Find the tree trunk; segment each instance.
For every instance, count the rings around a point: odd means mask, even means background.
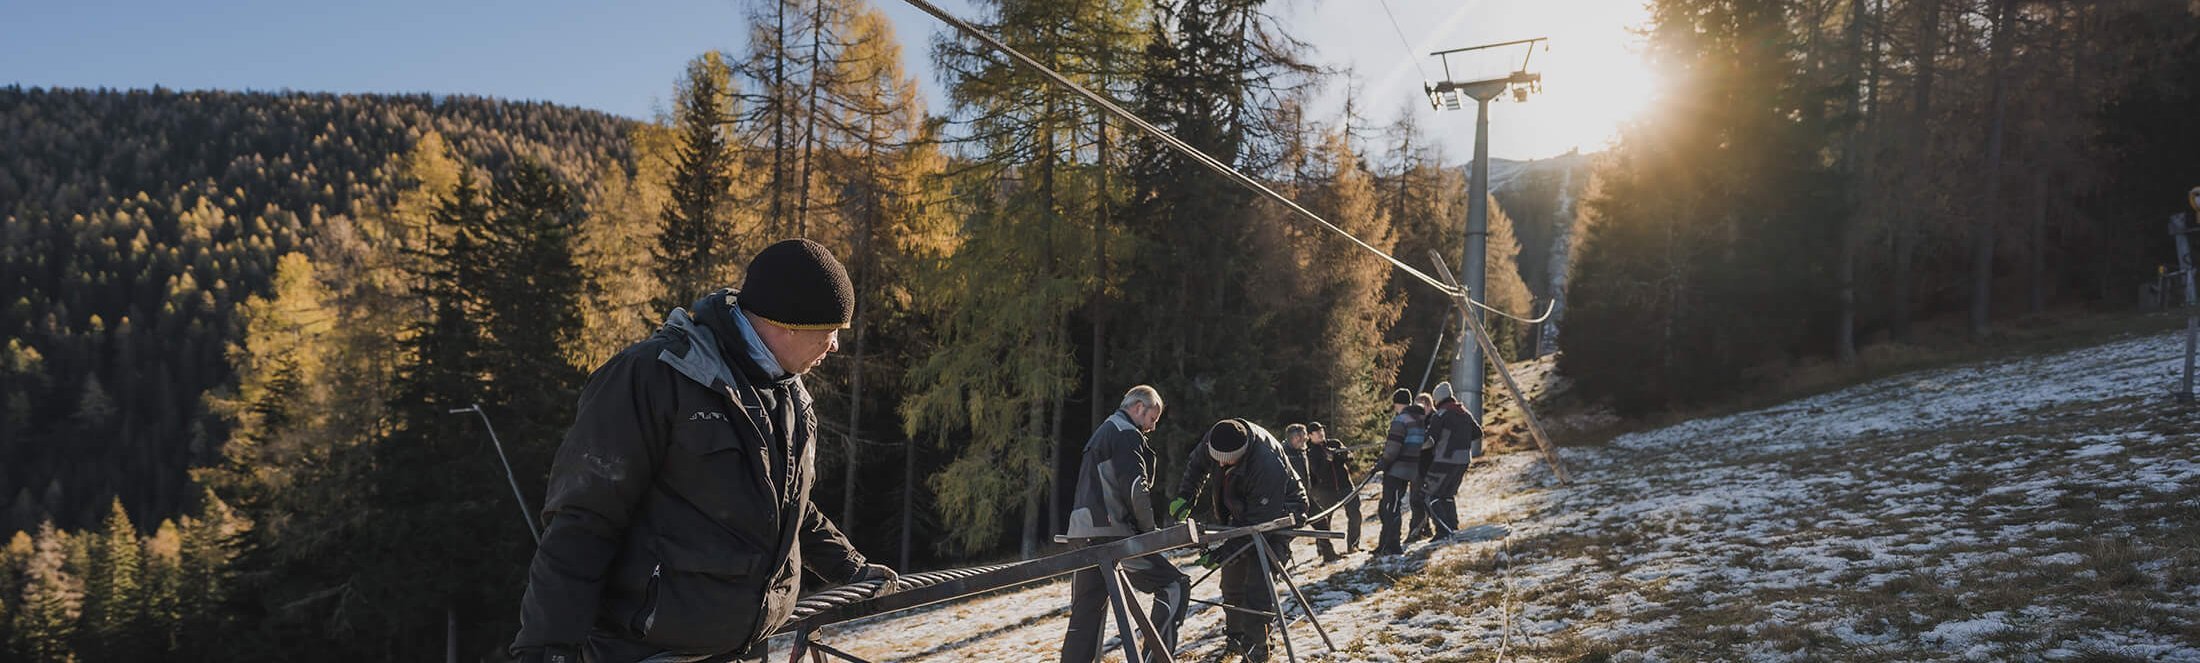
[[[860,458],[862,398],[864,389],[866,326],[864,319],[863,282],[860,278],[867,274],[863,252],[868,242],[858,242],[855,260],[857,289],[856,316],[851,330],[853,337],[850,369],[848,428],[843,483],[843,501],[840,520],[836,524],[846,532],[853,528]],[[867,223],[864,235],[868,239],[869,230]]]
[[[1992,42],[1990,96],[1991,111],[1985,168],[1986,185],[1984,205],[1979,211],[1972,233],[1971,259],[1972,288],[1968,331],[1974,339],[1983,337],[1989,330],[1992,289],[1995,236],[2000,216],[2004,210],[2002,198],[2002,172],[2007,105],[2006,100],[2006,82],[2011,43],[2010,33],[2016,0],[1999,0],[1994,23]]]
[[[2048,171],[2044,168],[2035,168],[2033,175],[2034,207],[2029,235],[2031,240],[2028,261],[2030,276],[2029,312],[2035,315],[2044,313],[2049,295],[2049,280],[2046,262],[2047,246],[2046,234],[2049,199],[2048,188],[2049,182]]]
[[[912,436],[904,442],[904,465],[901,507],[901,533],[899,565],[895,568],[905,572],[911,568],[913,536],[914,487],[917,479],[916,472],[916,461],[918,438]]]
[[[1849,177],[1850,211],[1841,221],[1836,271],[1839,308],[1835,343],[1837,360],[1843,364],[1852,364],[1857,360],[1856,321],[1857,313],[1856,268],[1862,233],[1869,178],[1863,174],[1865,157],[1860,154],[1869,144],[1861,115],[1866,111],[1862,89],[1855,87],[1853,79],[1843,78],[1850,81],[1845,94],[1849,119],[1856,124],[1851,127],[1843,154],[1843,171]],[[1849,76],[1861,75],[1870,55],[1864,48],[1863,32],[1868,20],[1867,0],[1850,0],[1851,15],[1848,27]]]
[[[1929,125],[1933,93],[1935,63],[1939,42],[1940,0],[1917,0],[1921,27],[1917,55],[1917,69],[1910,131],[1911,167],[1909,175],[1919,180],[1918,187],[1929,188],[1931,183],[1924,181],[1931,166],[1931,138]],[[1895,340],[1905,342],[1912,339],[1911,320],[1914,303],[1913,265],[1920,217],[1928,211],[1920,200],[1898,216],[1894,245],[1893,287],[1890,317],[1891,332]]]
[[[1020,553],[1020,559],[1035,559],[1038,550],[1041,533],[1040,518],[1045,500],[1042,496],[1042,488],[1045,484],[1041,463],[1027,463],[1024,491],[1025,496]],[[1030,409],[1030,417],[1026,430],[1033,437],[1041,436],[1043,429],[1044,407],[1034,404]]]
[[[1089,374],[1092,421],[1096,427],[1107,414],[1103,377],[1105,354],[1104,332],[1105,298],[1108,281],[1108,268],[1105,248],[1107,227],[1111,211],[1109,184],[1110,155],[1107,130],[1107,115],[1096,114],[1096,148],[1098,181],[1093,233],[1093,255],[1096,283],[1092,293],[1089,308],[1092,325],[1092,360]],[[1106,55],[1102,54],[1102,70],[1106,71]]]
[[[780,236],[779,225],[785,218],[786,163],[787,137],[786,59],[788,54],[786,19],[786,1],[775,1],[776,33],[778,40],[773,53],[773,79],[769,99],[773,124],[771,189],[769,208],[770,217],[766,224],[768,237]]]
[[[799,173],[794,237],[807,237],[806,221],[811,201],[810,189],[817,126],[818,104],[821,86],[820,79],[824,70],[822,55],[824,39],[823,31],[826,8],[820,3],[812,8],[812,27],[810,57],[810,71],[806,81],[807,109],[804,116],[804,132],[798,164]]]

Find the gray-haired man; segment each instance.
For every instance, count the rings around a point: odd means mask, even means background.
[[[1084,447],[1067,536],[1080,545],[1092,545],[1158,529],[1151,494],[1156,455],[1146,441],[1165,407],[1158,393],[1150,386],[1141,385],[1128,390],[1119,408],[1098,427]],[[1188,599],[1189,578],[1159,554],[1123,560],[1120,564],[1132,588],[1155,595],[1151,618],[1166,646],[1174,650],[1178,622]],[[1105,636],[1104,619],[1108,604],[1104,578],[1098,569],[1086,569],[1073,575],[1070,619],[1062,648],[1063,662],[1086,663],[1099,660],[1100,646]],[[1148,660],[1160,660],[1159,651],[1148,655]]]

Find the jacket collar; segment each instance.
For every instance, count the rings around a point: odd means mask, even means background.
[[[1126,411],[1119,409],[1106,419],[1107,422],[1116,426],[1121,429],[1139,433],[1142,438],[1146,436],[1143,431],[1139,431],[1136,425],[1130,418]]]
[[[753,345],[747,338],[754,331],[744,330],[734,316],[736,293],[726,288],[699,299],[688,309],[675,308],[667,317],[663,328],[688,340],[686,353],[678,355],[668,348],[657,357],[690,379],[714,390],[737,384],[783,386],[799,378],[792,375],[774,376],[754,358],[752,350],[769,352]]]

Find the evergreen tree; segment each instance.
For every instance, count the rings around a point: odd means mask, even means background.
[[[0,546],[0,653],[13,652],[14,613],[21,610],[25,575],[34,551],[32,539],[27,532],[16,530],[4,548]],[[23,654],[16,653],[17,658]]]
[[[203,494],[195,514],[182,520],[178,527],[176,586],[178,612],[183,616],[171,628],[175,636],[174,652],[179,660],[210,660],[246,657],[281,657],[283,652],[263,649],[233,640],[232,619],[239,612],[230,600],[236,587],[237,541],[252,530],[252,524],[239,517],[229,506],[209,491]]]
[[[1484,291],[1475,297],[1492,308],[1520,317],[1528,317],[1534,299],[1519,268],[1522,249],[1512,218],[1502,210],[1493,196],[1488,201],[1486,256],[1485,260]],[[1517,322],[1485,312],[1481,319],[1502,357],[1484,357],[1486,362],[1514,361],[1531,355],[1530,330]],[[1502,389],[1494,373],[1487,375],[1490,387]]]
[[[119,499],[115,499],[101,531],[90,540],[92,559],[87,573],[82,620],[79,626],[77,651],[92,661],[125,661],[140,660],[149,653],[139,642],[140,616],[145,603],[142,581],[142,566],[137,533]]]
[[[731,217],[736,158],[728,137],[730,70],[719,52],[712,51],[690,62],[679,90],[679,104],[673,120],[680,139],[667,199],[659,217],[657,242],[651,254],[661,286],[653,307],[660,312],[689,305],[695,298],[727,284],[739,248],[732,243],[742,235]]]
[[[143,592],[142,619],[138,632],[144,640],[140,651],[177,653],[181,634],[180,628],[185,618],[182,608],[182,534],[174,520],[164,519],[144,545],[140,586]]]
[[[1820,158],[1814,141],[1827,135],[1830,101],[1795,70],[1802,61],[1788,30],[1786,4],[1764,0],[1670,0],[1655,7],[1650,54],[1658,64],[1698,73],[1675,96],[1689,99],[1689,111],[1624,133],[1597,199],[1589,201],[1601,219],[1590,228],[1572,286],[1569,343],[1560,365],[1588,393],[1611,398],[1625,413],[1696,402],[1735,390],[1766,365],[1776,365],[1815,328],[1810,321],[1831,318],[1833,280],[1827,268],[1843,209],[1840,180]]]
[[[1130,258],[1121,266],[1123,316],[1167,322],[1137,326],[1112,337],[1110,372],[1148,381],[1181,405],[1159,424],[1165,483],[1176,475],[1202,428],[1217,419],[1233,415],[1271,421],[1280,411],[1269,390],[1282,366],[1270,362],[1260,344],[1245,341],[1281,333],[1251,288],[1266,265],[1289,264],[1286,257],[1255,252],[1279,226],[1265,220],[1246,191],[1150,138],[1132,139],[1128,165],[1131,207],[1121,216]],[[1297,59],[1302,46],[1279,31],[1259,0],[1191,0],[1161,4],[1140,59],[1134,106],[1141,116],[1216,159],[1258,176],[1266,173],[1302,126],[1279,113],[1313,71]]]
[[[477,418],[452,417],[450,410],[477,404],[505,426],[498,431],[517,471],[526,478],[543,476],[582,376],[574,365],[585,280],[573,254],[582,207],[570,188],[542,166],[521,159],[496,179],[485,198],[466,177],[435,217],[450,232],[440,241],[419,289],[432,313],[407,343],[409,356],[393,403],[394,433],[374,446],[372,554],[353,560],[358,602],[371,610],[361,627],[369,633],[401,633],[437,629],[447,618],[459,620],[463,649],[486,649],[508,633],[532,542],[523,523],[515,522],[512,496]],[[411,659],[439,652],[440,643],[386,640],[370,644],[377,658]],[[542,494],[540,485],[525,485],[529,494]]]

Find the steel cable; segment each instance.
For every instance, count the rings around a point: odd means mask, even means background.
[[[1139,128],[1165,144],[1218,174],[1282,205],[1291,211],[1333,232],[1447,295],[1460,294],[1450,286],[1373,246],[1231,166],[1207,154],[1119,106],[1105,97],[1091,91],[925,0],[903,0],[909,4],[952,26],[965,35],[990,47],[1057,84],[1081,96],[1106,111]]]

